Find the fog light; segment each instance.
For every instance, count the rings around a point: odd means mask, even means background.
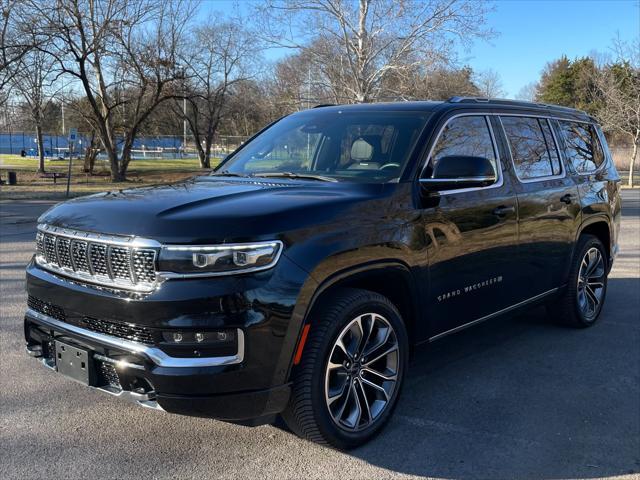
[[[235,329],[224,329],[226,330],[203,331],[197,332],[181,331],[177,332],[173,331],[166,332],[162,332],[162,337],[165,342],[182,345],[186,347],[192,344],[197,344],[201,345],[205,344],[214,345],[230,342],[235,342]]]

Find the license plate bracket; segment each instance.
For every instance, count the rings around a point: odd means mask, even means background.
[[[95,385],[95,371],[93,363],[92,352],[57,340],[55,341],[56,361],[56,367],[58,372],[85,385]]]

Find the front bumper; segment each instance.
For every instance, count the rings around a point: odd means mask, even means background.
[[[275,415],[285,408],[289,395],[289,371],[302,320],[293,316],[301,286],[308,276],[283,256],[275,270],[255,274],[219,279],[169,280],[150,295],[129,296],[79,283],[39,268],[32,262],[27,269],[27,288],[29,296],[56,309],[51,311],[33,306],[25,314],[25,336],[31,355],[40,357],[51,366],[56,366],[49,345],[58,340],[90,352],[98,367],[108,370],[106,377],[116,379],[116,386],[103,382],[95,387],[146,406],[177,413],[202,416],[245,423]],[[108,322],[117,322],[143,327],[155,335],[161,331],[181,330],[234,329],[237,333],[237,351],[233,354],[227,352],[222,356],[176,356],[154,340],[145,343],[90,330],[82,320],[90,317]]]
[[[156,391],[154,385],[163,376],[167,382],[180,377],[191,379],[194,371],[202,368],[238,364],[242,362],[244,355],[244,340],[240,329],[237,355],[227,357],[191,358],[170,357],[159,349],[112,337],[70,325],[36,311],[28,309],[25,316],[25,331],[28,354],[42,360],[43,365],[52,370],[57,370],[50,345],[58,339],[92,351],[92,362],[113,366],[113,372],[118,376],[118,381],[99,379],[91,388],[147,408],[188,415],[207,417],[250,425],[257,425],[269,422],[286,407],[290,393],[290,384],[267,389],[226,394],[205,396],[166,394]]]

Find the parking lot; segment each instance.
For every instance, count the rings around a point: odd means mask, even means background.
[[[420,476],[457,479],[496,478],[637,478],[640,471],[640,190],[625,190],[620,254],[611,274],[607,302],[598,326],[580,331],[556,326],[548,321],[542,308],[518,317],[493,321],[444,339],[416,353],[395,417],[377,439],[360,449],[344,453],[311,444],[276,426],[242,427],[207,419],[183,417],[139,408],[88,389],[45,369],[23,351],[22,316],[25,309],[24,268],[32,254],[36,217],[50,205],[45,202],[0,202],[0,478],[182,478],[186,477],[261,478],[400,478]]]

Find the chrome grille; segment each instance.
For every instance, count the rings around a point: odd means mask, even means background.
[[[131,274],[132,275],[130,259],[130,249],[121,247],[110,247],[111,270],[114,278],[130,279]]]
[[[87,256],[87,242],[75,240],[72,242],[71,253],[76,270],[82,272],[87,273],[91,273],[89,267]]]
[[[71,277],[97,284],[141,291],[150,291],[156,286],[156,262],[157,248],[154,241],[143,241],[128,237],[118,237],[81,232],[40,224],[36,239],[36,252],[38,263],[44,267]]]
[[[89,260],[92,266],[93,272],[96,275],[109,276],[107,266],[107,246],[103,244],[90,243],[89,248]]]
[[[70,240],[61,236],[56,239],[56,250],[59,263],[62,267],[73,269],[73,265],[71,261]]]
[[[55,237],[49,235],[45,235],[44,240],[44,248],[46,261],[49,263],[57,263],[57,256],[55,246]]]
[[[132,262],[134,274],[139,282],[151,282],[155,281],[155,273],[154,269],[155,255],[155,251],[134,249],[133,253]]]

